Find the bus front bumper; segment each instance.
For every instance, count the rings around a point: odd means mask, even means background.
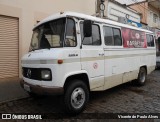
[[[21,86],[25,91],[33,93],[40,95],[62,95],[64,93],[64,89],[61,87],[44,87],[37,85],[35,85],[24,82],[24,80],[21,80],[20,83]]]

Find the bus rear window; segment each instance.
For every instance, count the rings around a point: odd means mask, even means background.
[[[153,35],[148,35],[147,33],[147,46],[150,47],[154,47],[154,39]]]

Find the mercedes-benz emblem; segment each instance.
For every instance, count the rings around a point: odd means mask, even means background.
[[[31,69],[28,69],[27,72],[27,77],[30,78],[31,78]]]

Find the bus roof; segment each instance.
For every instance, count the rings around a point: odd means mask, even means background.
[[[54,14],[52,15],[39,22],[33,29],[34,29],[39,26],[47,22],[57,19],[65,17],[75,17],[77,18],[89,20],[101,23],[110,24],[116,26],[124,27],[137,30],[144,31],[148,33],[154,33],[148,30],[139,28],[129,25],[124,24],[114,21],[108,19],[104,19],[96,17],[89,15],[84,14],[75,12],[60,12],[56,14]]]

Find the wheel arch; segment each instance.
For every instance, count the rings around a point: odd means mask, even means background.
[[[148,73],[147,69],[147,65],[142,65],[141,67],[140,65],[139,72],[141,68],[145,68],[146,72],[146,75]]]
[[[65,81],[63,86],[64,90],[67,88],[68,84],[72,82],[73,80],[78,79],[76,80],[81,80],[83,82],[87,85],[89,92],[90,90],[90,86],[88,74],[86,71],[82,71],[84,72],[78,72],[70,73],[67,75],[66,76],[64,81]]]

